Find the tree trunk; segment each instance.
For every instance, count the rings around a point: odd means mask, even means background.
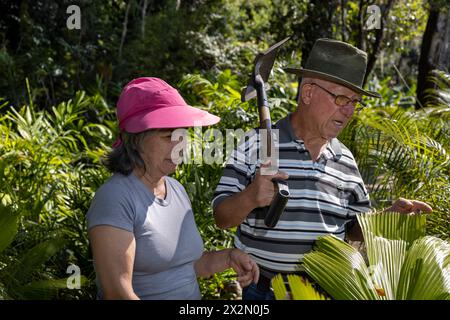
[[[345,0],[341,0],[340,6],[341,10],[341,40],[344,42],[348,41],[347,40],[346,31],[346,27],[345,12],[346,2]]]
[[[127,32],[127,28],[129,12],[132,0],[129,0],[129,1],[126,8],[125,17],[123,24],[123,28],[122,32],[121,41],[119,49],[119,60],[121,60],[122,56],[122,51],[126,36]]]
[[[319,0],[311,0],[308,6],[307,15],[307,19],[293,29],[294,33],[300,35],[303,40],[301,44],[302,48],[301,62],[301,66],[304,67],[310,52],[316,40],[320,38],[331,38],[333,34],[332,27],[332,20],[334,12],[336,12],[337,8],[340,4],[340,1],[336,0],[326,2]],[[298,89],[296,100],[300,92]],[[300,84],[300,78],[299,80],[299,86]]]
[[[392,7],[394,3],[394,0],[389,0],[381,11],[381,20],[380,29],[376,29],[375,42],[371,46],[373,49],[368,52],[368,59],[366,72],[363,85],[365,84],[367,80],[375,65],[377,59],[381,51],[384,38],[384,28],[386,24],[386,20]]]
[[[363,11],[364,5],[364,0],[360,0],[359,2],[358,21],[358,26],[357,24],[358,30],[358,40],[357,47],[364,51],[366,51],[366,40],[365,42],[366,36],[366,32],[364,28],[365,23],[364,18],[364,9]]]
[[[144,0],[142,8],[142,17],[141,32],[141,36],[144,41],[145,33],[145,25],[146,15],[148,4],[148,0]]]
[[[431,6],[429,15],[425,32],[424,32],[419,63],[419,71],[417,85],[417,101],[416,108],[423,107],[428,102],[426,98],[426,90],[435,87],[435,84],[427,78],[431,70],[436,69],[449,71],[450,67],[450,8],[445,12],[440,8]]]
[[[331,1],[311,0],[307,12],[307,18],[303,23],[299,25],[299,29],[295,31],[303,35],[302,52],[302,66],[304,66],[308,56],[315,42],[319,38],[331,38],[333,34],[332,27],[332,21],[333,15],[336,11],[338,6],[340,5],[340,1]]]

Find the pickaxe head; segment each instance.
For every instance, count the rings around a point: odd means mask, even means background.
[[[242,102],[245,102],[256,97],[257,93],[255,87],[255,78],[257,74],[261,75],[262,79],[266,83],[268,79],[275,60],[275,58],[279,48],[286,42],[291,38],[289,36],[281,41],[273,45],[263,53],[259,53],[255,59],[254,66],[255,66],[248,84],[242,92],[241,97]]]

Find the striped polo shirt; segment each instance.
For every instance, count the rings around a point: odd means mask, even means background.
[[[316,239],[320,236],[332,234],[344,240],[346,223],[356,220],[356,213],[370,211],[370,200],[352,153],[335,137],[329,142],[317,161],[313,162],[309,153],[301,139],[296,138],[291,125],[290,114],[273,125],[273,129],[278,129],[278,136],[274,143],[279,153],[279,170],[286,172],[290,176],[287,181],[290,191],[290,196],[286,207],[275,227],[270,229],[264,225],[264,211],[260,208],[253,210],[238,228],[234,240],[235,246],[251,255],[261,268],[261,273],[269,277],[277,273],[288,273],[302,270],[301,263],[304,254],[311,250]],[[257,128],[247,133],[228,159],[212,201],[213,209],[226,198],[245,189],[252,181],[259,166],[259,136]]]

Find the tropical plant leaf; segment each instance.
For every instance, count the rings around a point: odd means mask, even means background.
[[[395,299],[397,286],[400,279],[400,273],[407,251],[407,242],[402,240],[391,240],[376,236],[371,240],[366,242],[368,256],[370,263],[371,279],[379,295],[391,300]]]
[[[363,232],[366,243],[375,237],[382,237],[391,240],[399,240],[406,241],[409,247],[416,239],[425,236],[426,219],[425,215],[407,215],[396,212],[380,212],[376,213],[372,213],[358,214],[357,218]]]
[[[435,300],[440,299],[450,300],[450,245],[445,241],[435,237],[427,236],[415,241],[408,252],[402,269],[396,298],[400,300],[408,299],[417,300]]]
[[[47,300],[56,298],[59,291],[66,289],[68,290],[67,283],[67,279],[58,279],[42,280],[34,281],[25,285],[14,288],[15,296],[20,297],[20,299],[31,300]],[[89,281],[85,276],[80,276],[80,285],[83,286]]]
[[[303,261],[303,265],[308,274],[334,299],[343,300],[373,300],[383,299],[383,296],[378,294],[375,287],[372,283],[370,273],[361,254],[353,247],[333,235],[329,235],[319,238],[313,251],[305,255]]]
[[[288,275],[288,281],[292,292],[292,296],[294,300],[327,300],[327,298],[316,290],[310,282],[306,279],[296,275]]]
[[[297,275],[288,275],[287,277],[293,300],[328,300],[325,296],[318,292],[308,280],[301,277]],[[276,300],[289,300],[291,297],[287,291],[286,286],[282,277],[280,273],[272,279],[272,287],[274,290]]]
[[[54,238],[41,243],[32,248],[23,254],[23,255],[16,263],[9,266],[2,271],[8,274],[8,279],[13,279],[16,284],[20,284],[27,283],[30,279],[32,273],[36,271],[46,262],[54,255],[64,247],[65,243],[61,235]]]
[[[362,229],[367,249],[367,254],[371,272],[371,280],[377,289],[378,293],[390,300],[396,299],[397,294],[396,290],[400,279],[400,274],[408,248],[415,240],[424,235],[426,222],[425,216],[419,215],[410,216],[404,214],[389,212],[384,213],[373,213],[359,214],[357,218]]]
[[[362,258],[354,248],[332,235],[319,238],[316,245],[315,250],[305,255],[303,260],[304,268],[313,279],[335,299],[390,299],[450,299],[450,243],[435,237],[424,236],[425,222],[425,216],[383,212],[379,213],[358,214],[358,218],[366,243],[369,265],[368,269]]]
[[[289,299],[288,293],[282,277],[280,274],[279,274],[272,278],[271,282],[275,297],[276,300],[285,300]]]
[[[18,227],[18,215],[12,212],[11,207],[0,204],[0,253],[10,245],[17,233]]]

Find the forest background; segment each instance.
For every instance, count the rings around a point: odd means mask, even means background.
[[[303,65],[316,39],[326,37],[348,42],[368,52],[368,68],[364,86],[382,94],[382,100],[367,99],[368,108],[356,116],[339,137],[354,153],[375,207],[382,208],[400,196],[429,202],[436,211],[427,219],[427,234],[449,240],[450,225],[450,13],[448,0],[379,0],[375,1],[259,0],[180,0],[28,1],[0,1],[0,299],[95,299],[95,278],[85,222],[85,215],[96,190],[110,175],[102,165],[102,157],[109,151],[116,136],[115,104],[123,86],[133,78],[144,76],[160,77],[179,89],[186,101],[220,116],[219,130],[257,127],[258,121],[255,102],[240,103],[240,92],[248,80],[255,55],[288,35],[292,38],[281,50],[271,76],[269,96],[274,122],[295,109],[298,79],[282,71],[286,65]],[[215,227],[209,202],[222,171],[222,164],[187,164],[179,167],[174,176],[184,185],[191,199],[196,219],[207,249],[219,249],[232,246],[233,229],[224,231]],[[229,270],[199,282],[204,299],[237,299],[233,272]],[[74,20],[73,4],[79,8],[80,21]],[[80,287],[73,276],[80,274]]]

